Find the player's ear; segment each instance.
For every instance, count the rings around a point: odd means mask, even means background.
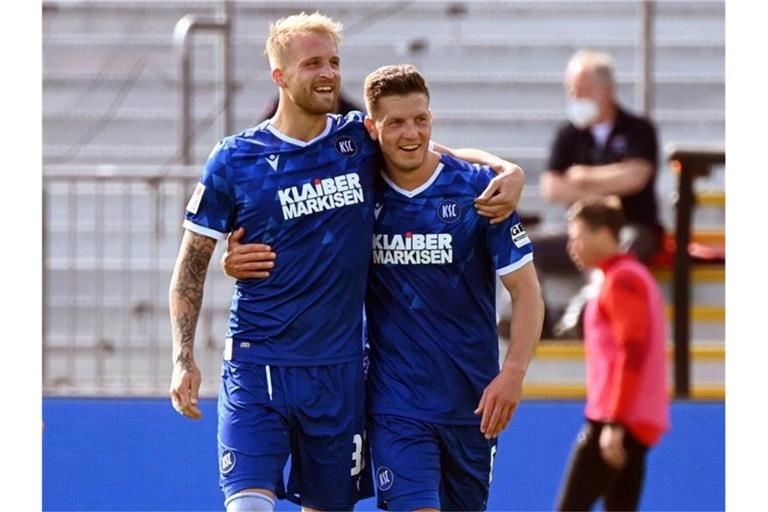
[[[276,68],[272,70],[271,75],[273,82],[277,84],[281,88],[286,86],[283,75],[283,71],[279,68]]]
[[[369,135],[374,141],[378,140],[378,133],[376,129],[375,123],[373,121],[370,116],[366,116],[364,120],[364,125],[368,131]]]

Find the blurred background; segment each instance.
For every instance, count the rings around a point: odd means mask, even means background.
[[[561,227],[563,210],[544,201],[537,187],[556,129],[565,119],[564,69],[572,53],[586,47],[610,53],[616,66],[619,102],[631,111],[648,115],[656,124],[662,150],[656,187],[662,222],[679,249],[693,242],[700,252],[678,251],[652,269],[668,300],[672,431],[651,454],[642,508],[658,510],[721,510],[725,507],[724,452],[725,265],[701,248],[719,252],[725,245],[725,173],[723,148],[725,141],[725,6],[723,1],[662,0],[566,1],[292,1],[43,1],[43,419],[43,509],[48,510],[221,510],[215,450],[215,407],[221,355],[233,282],[217,269],[221,246],[212,259],[196,341],[196,357],[203,373],[204,421],[192,424],[174,413],[166,399],[171,369],[167,290],[181,236],[183,213],[209,151],[220,137],[252,126],[262,119],[277,95],[263,51],[269,21],[302,11],[318,10],[345,24],[341,49],[344,97],[362,107],[363,77],[382,64],[414,63],[429,81],[434,117],[433,138],[448,147],[478,147],[519,163],[527,171],[527,184],[519,210],[533,231]],[[488,510],[545,510],[553,507],[570,446],[582,421],[584,367],[581,340],[542,340],[526,379],[526,401],[501,439]],[[580,282],[556,279],[543,284],[548,297],[568,297]],[[357,508],[373,510],[370,499]]]

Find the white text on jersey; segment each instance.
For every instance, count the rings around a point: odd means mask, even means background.
[[[448,233],[439,233],[417,234],[408,232],[403,235],[397,234],[392,235],[384,234],[375,234],[373,240],[373,264],[451,264],[453,259],[452,246],[452,235]]]
[[[335,177],[322,179],[317,178],[300,186],[294,186],[278,190],[278,196],[282,207],[283,215],[286,220],[310,214],[364,202],[364,197],[359,177],[356,173],[349,173]]]

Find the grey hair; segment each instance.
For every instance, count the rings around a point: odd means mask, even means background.
[[[567,67],[567,73],[570,74],[574,72],[578,69],[586,69],[592,72],[598,81],[603,85],[614,86],[615,84],[613,59],[607,53],[586,49],[581,49],[574,54],[569,61]]]

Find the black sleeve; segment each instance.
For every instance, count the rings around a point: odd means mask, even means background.
[[[267,119],[271,119],[276,113],[279,101],[279,95],[270,101],[265,107],[258,119],[257,124],[262,122]]]
[[[572,164],[575,160],[573,154],[574,142],[568,125],[561,127],[558,131],[552,144],[548,164],[547,170],[563,174]]]
[[[638,158],[650,161],[655,168],[657,164],[658,154],[658,146],[656,130],[652,123],[644,119],[639,119],[632,132],[632,136],[629,137],[627,143],[627,152],[626,156],[629,158]]]
[[[361,108],[355,103],[342,94],[341,93],[339,100],[338,111],[337,113],[344,115],[348,114],[351,111],[361,111],[365,112],[365,109]]]

